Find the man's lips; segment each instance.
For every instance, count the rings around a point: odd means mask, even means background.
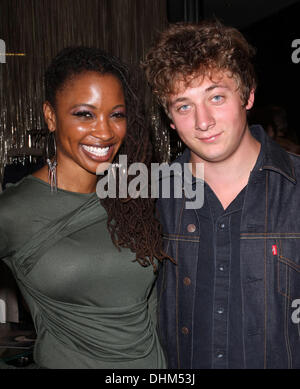
[[[196,137],[203,142],[208,143],[214,142],[215,140],[219,138],[219,136],[223,133],[219,133],[214,135],[203,137]]]

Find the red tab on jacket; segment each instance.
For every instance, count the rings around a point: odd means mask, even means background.
[[[277,245],[272,245],[272,252],[274,256],[277,255]]]

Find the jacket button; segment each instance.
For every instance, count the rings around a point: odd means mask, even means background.
[[[196,231],[196,226],[193,224],[189,224],[187,227],[188,232],[192,233]]]
[[[182,327],[182,330],[181,330],[184,335],[187,335],[189,333],[189,329],[186,327]]]
[[[191,283],[191,279],[189,277],[185,277],[183,280],[184,285],[189,286]]]

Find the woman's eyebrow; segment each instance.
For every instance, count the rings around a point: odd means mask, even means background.
[[[73,106],[72,105],[72,109],[79,107],[86,107],[94,109],[95,109],[97,108],[93,105],[85,103],[81,103],[83,104],[77,104]]]

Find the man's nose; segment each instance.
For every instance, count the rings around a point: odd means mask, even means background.
[[[207,106],[203,104],[196,107],[196,128],[197,130],[206,131],[215,125],[215,120],[213,115],[211,111]]]

